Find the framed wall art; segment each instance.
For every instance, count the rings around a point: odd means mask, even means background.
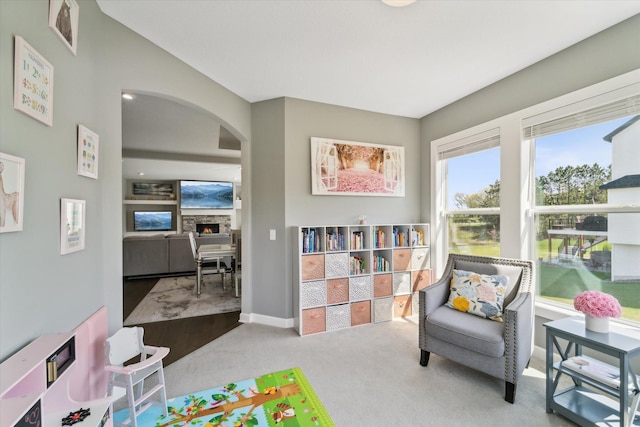
[[[76,0],[50,0],[49,9],[49,26],[71,52],[75,55],[77,54],[78,26],[79,18],[79,6]]]
[[[86,214],[85,210],[86,204],[85,200],[61,198],[61,219],[60,223],[61,237],[61,255],[64,255],[79,251],[84,250],[85,246],[85,218]]]
[[[174,192],[174,188],[172,183],[160,183],[138,182],[134,182],[132,185],[132,191],[134,195],[146,196],[165,197],[170,197]]]
[[[404,197],[405,191],[404,147],[312,137],[311,146],[312,194],[319,195],[389,196]]]
[[[98,179],[99,151],[99,136],[84,126],[80,125],[78,127],[77,156],[77,174],[83,176],[95,179]]]
[[[25,160],[5,153],[0,153],[0,233],[20,231],[23,229],[24,205]]]
[[[15,36],[14,79],[14,108],[36,119],[49,126],[53,126],[53,98],[54,70],[53,66],[25,41],[19,36]]]

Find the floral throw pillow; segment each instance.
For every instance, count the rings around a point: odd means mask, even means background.
[[[497,275],[487,275],[461,270],[454,270],[450,285],[450,294],[446,306],[464,312],[470,313],[478,316],[496,321],[502,322],[503,305],[509,279],[507,276]]]

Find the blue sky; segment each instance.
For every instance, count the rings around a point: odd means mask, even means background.
[[[536,139],[536,161],[535,170],[536,176],[545,175],[559,167],[569,165],[576,166],[597,163],[604,168],[611,164],[611,144],[603,140],[605,136],[627,121],[629,117],[624,118],[561,133]],[[450,159],[448,165],[448,202],[450,208],[455,208],[454,197],[455,193],[473,194],[487,187],[500,178],[499,155],[499,148]]]

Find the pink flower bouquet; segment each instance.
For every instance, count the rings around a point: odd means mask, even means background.
[[[611,317],[619,317],[621,314],[621,306],[619,302],[616,298],[609,294],[598,291],[587,290],[578,294],[574,300],[574,308],[579,311],[596,318]]]

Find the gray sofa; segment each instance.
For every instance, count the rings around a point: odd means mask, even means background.
[[[128,236],[123,239],[123,273],[125,277],[185,274],[195,274],[195,266],[188,237],[187,235],[155,235],[151,236]],[[218,234],[196,237],[197,246],[205,244],[231,244],[231,234],[220,233]]]

